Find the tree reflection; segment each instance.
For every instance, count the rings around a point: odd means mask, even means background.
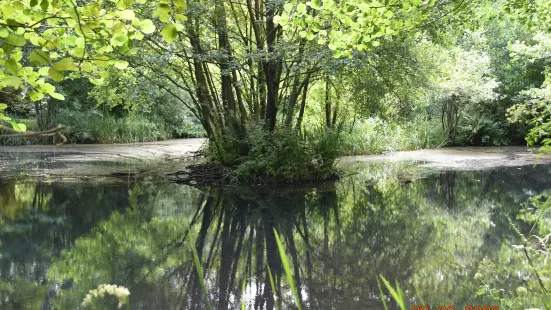
[[[274,228],[285,242],[288,258],[291,262],[301,303],[307,308],[316,309],[345,308],[363,308],[378,305],[380,301],[376,279],[378,272],[392,279],[407,279],[413,276],[415,263],[422,255],[433,227],[420,225],[412,219],[417,207],[414,203],[404,204],[404,197],[397,194],[393,196],[376,188],[358,188],[351,191],[341,191],[332,183],[321,188],[280,192],[236,191],[213,189],[200,195],[197,201],[197,209],[187,217],[154,217],[146,224],[138,211],[116,216],[96,229],[92,235],[84,239],[50,269],[50,274],[57,279],[68,278],[75,279],[76,289],[92,288],[102,283],[124,284],[132,291],[132,304],[141,308],[167,307],[171,308],[202,309],[206,308],[206,299],[218,309],[237,308],[243,298],[250,309],[294,308],[294,301],[284,274],[274,235]],[[203,296],[191,254],[184,245],[191,241],[190,232],[196,237],[195,242],[208,291],[207,299]],[[83,298],[83,290],[67,291],[75,304]],[[272,291],[268,269],[272,272],[276,290]],[[241,284],[245,280],[248,289],[242,293]],[[152,235],[151,230],[161,231],[165,234]],[[347,193],[354,197],[348,204]],[[96,253],[93,259],[87,253]]]
[[[300,301],[305,309],[361,309],[382,307],[376,278],[380,273],[391,282],[398,281],[407,293],[410,305],[415,304],[414,285],[418,288],[424,300],[434,305],[451,304],[458,306],[475,303],[480,286],[473,278],[483,260],[499,254],[499,249],[516,234],[507,223],[507,217],[516,216],[522,202],[539,190],[549,187],[547,170],[534,171],[513,169],[479,172],[445,172],[413,178],[396,173],[408,170],[403,167],[366,167],[357,175],[338,182],[303,188],[279,189],[212,189],[201,192],[185,186],[161,184],[139,184],[131,186],[98,186],[7,182],[0,185],[1,213],[4,223],[0,230],[2,239],[1,280],[9,284],[3,291],[2,305],[7,307],[73,309],[78,307],[88,291],[103,283],[122,285],[130,289],[131,309],[206,309],[207,303],[218,309],[239,308],[243,300],[248,309],[295,309],[296,305],[285,276],[274,235],[274,228],[283,240],[288,259],[291,263]],[[204,296],[190,249],[190,242],[197,250],[208,293]],[[524,181],[519,187],[510,183],[516,179]],[[271,285],[268,269],[272,273],[275,290]],[[478,303],[484,302],[487,296],[480,296]]]

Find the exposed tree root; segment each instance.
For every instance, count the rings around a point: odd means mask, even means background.
[[[217,186],[230,184],[230,181],[228,177],[228,169],[220,166],[201,164],[188,166],[185,171],[178,171],[174,173],[168,174],[173,182],[190,185],[198,187],[213,186]]]
[[[197,164],[186,167],[186,170],[168,174],[172,182],[189,185],[200,188],[212,186],[249,185],[257,186],[283,184],[300,184],[313,183],[338,180],[344,174],[340,171],[337,171],[326,178],[322,179],[307,179],[291,182],[289,180],[279,179],[275,179],[260,175],[252,176],[247,181],[240,181],[231,177],[231,169],[213,164]]]

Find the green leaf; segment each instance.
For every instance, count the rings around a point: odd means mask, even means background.
[[[95,85],[100,86],[104,84],[104,80],[102,78],[94,79],[96,78],[91,78],[89,79],[91,83]]]
[[[17,35],[13,34],[9,34],[6,39],[6,42],[12,45],[20,47],[24,46],[26,42],[25,38],[22,36]]]
[[[321,1],[319,0],[311,0],[310,6],[314,9],[318,10],[321,6]]]
[[[41,67],[38,71],[38,72],[41,76],[45,76],[49,75],[48,70],[49,72],[50,67]]]
[[[145,19],[140,23],[140,27],[143,33],[148,34],[150,34],[154,32],[156,28],[151,19]]]
[[[17,75],[19,70],[18,62],[17,62],[12,58],[10,58],[5,61],[4,65],[7,71],[15,75]]]
[[[45,83],[38,89],[43,93],[51,94],[55,92],[55,87],[52,85],[48,83]]]
[[[30,62],[37,66],[48,65],[49,65],[51,60],[50,59],[49,54],[41,50],[34,50],[29,54],[29,58],[28,56]]]
[[[66,71],[77,70],[77,68],[74,64],[74,62],[72,58],[67,57],[55,63],[54,62],[53,68],[58,71]]]
[[[33,7],[37,5],[38,4],[38,0],[31,0],[30,2],[30,6]]]
[[[54,92],[50,94],[51,97],[56,99],[59,100],[65,100],[65,98],[62,94]]]
[[[61,82],[64,78],[64,74],[63,73],[59,71],[54,68],[50,68],[48,72],[49,75],[53,80],[57,82]]]
[[[124,0],[123,2],[124,4],[127,8],[132,6],[134,4],[134,0]]]
[[[23,132],[26,131],[26,125],[24,124],[14,122],[10,122],[10,125],[11,123],[13,129],[17,131]]]
[[[47,0],[42,0],[40,5],[43,11],[47,11],[49,6],[49,1]]]
[[[0,37],[2,38],[6,38],[9,34],[8,30],[7,29],[2,27],[1,29],[0,27]]]
[[[119,42],[123,43],[128,41],[128,36],[124,35],[120,35],[116,37],[115,36],[115,40],[117,40]]]
[[[114,66],[115,68],[123,70],[121,69],[123,69],[127,68],[129,64],[127,61],[121,60],[117,60],[116,62],[115,60]]]
[[[35,90],[32,90],[29,94],[30,99],[33,101],[39,101],[44,98],[44,95],[41,93]]]
[[[4,110],[8,107],[7,104],[3,103],[0,103],[0,111]]]
[[[373,47],[378,47],[380,44],[380,42],[378,41],[372,41],[371,43]]]
[[[0,80],[0,85],[3,85],[3,87],[8,87],[19,88],[22,82],[22,81],[19,77],[9,76],[3,76]]]
[[[127,20],[131,20],[135,19],[135,15],[134,11],[130,10],[125,10],[120,12],[120,17]]]
[[[306,5],[303,3],[299,3],[297,6],[297,12],[300,13],[305,13],[306,11]]]
[[[162,35],[166,42],[167,41],[169,43],[173,41],[177,38],[177,29],[174,24],[170,23],[170,24],[165,25],[163,29],[162,30]]]
[[[287,12],[291,12],[291,11],[293,7],[294,6],[290,3],[286,3],[284,6],[284,10]]]

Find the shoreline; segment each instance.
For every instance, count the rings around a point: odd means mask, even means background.
[[[14,146],[0,147],[0,178],[45,178],[49,179],[64,178],[84,179],[108,177],[116,178],[121,175],[163,176],[168,173],[179,171],[190,164],[196,163],[192,155],[205,143],[207,139],[195,138],[152,142],[121,144],[102,144],[51,146]],[[508,147],[453,147],[407,151],[399,151],[382,155],[363,155],[339,157],[336,169],[352,171],[361,166],[372,164],[404,162],[412,162],[421,168],[445,170],[482,170],[503,167],[517,167],[536,164],[551,164],[551,155],[544,156],[536,154],[537,149],[515,146]]]

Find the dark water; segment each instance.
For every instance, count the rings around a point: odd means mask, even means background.
[[[382,275],[394,285],[397,280],[404,292],[408,309],[419,302],[419,296],[436,310],[439,305],[486,305],[494,302],[475,274],[483,273],[489,262],[503,262],[513,270],[498,276],[512,292],[526,280],[515,272],[525,265],[506,251],[520,241],[511,221],[524,233],[530,228],[515,220],[528,199],[551,188],[551,166],[501,168],[483,171],[440,171],[420,173],[410,166],[394,164],[358,167],[357,173],[336,183],[303,188],[271,189],[213,189],[203,192],[183,185],[146,183],[122,185],[107,185],[87,183],[43,183],[13,179],[0,181],[0,308],[5,309],[77,309],[88,291],[103,283],[122,285],[130,290],[130,309],[204,309],[209,305],[214,309],[239,309],[243,300],[247,309],[294,309],[295,302],[282,266],[274,234],[274,228],[285,244],[300,299],[305,309],[383,309],[376,276]],[[204,297],[189,245],[196,245],[208,298]],[[116,302],[107,298],[103,307],[117,308]],[[268,269],[273,277],[273,292]]]

